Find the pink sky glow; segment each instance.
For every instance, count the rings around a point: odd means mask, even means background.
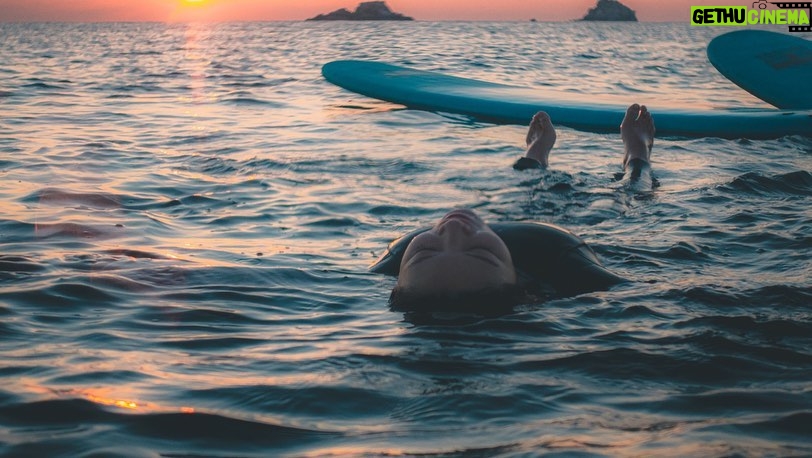
[[[279,21],[300,20],[341,8],[355,9],[359,0],[103,0],[0,0],[0,22],[43,21],[87,22],[108,21],[186,21],[193,20],[216,21]],[[387,0],[387,5],[394,11],[425,21],[458,20],[492,21],[527,20],[534,18],[540,21],[566,21],[580,18],[591,7],[595,5],[596,0],[501,0],[497,2],[489,0]],[[640,21],[689,21],[690,5],[747,5],[739,0],[621,0],[624,4],[635,10]]]

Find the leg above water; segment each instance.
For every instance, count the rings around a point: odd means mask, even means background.
[[[624,145],[624,155],[623,164],[624,170],[632,159],[639,159],[650,164],[650,157],[654,139],[655,131],[654,123],[651,115],[645,106],[641,106],[637,104],[632,104],[627,110],[626,114],[620,126],[621,134]]]
[[[551,121],[550,116],[545,112],[538,112],[531,120],[526,138],[527,148],[525,156],[521,158],[515,163],[513,167],[518,170],[523,170],[529,168],[546,168],[548,165],[549,154],[556,141],[556,133]]]

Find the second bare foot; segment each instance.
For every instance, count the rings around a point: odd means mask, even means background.
[[[531,121],[526,139],[527,145],[526,157],[534,159],[540,163],[543,167],[547,167],[549,154],[556,141],[556,133],[551,121],[550,117],[547,113],[542,111],[537,113]]]
[[[635,158],[650,162],[650,156],[655,133],[655,126],[651,115],[645,106],[641,106],[637,104],[632,104],[627,110],[626,114],[620,126],[622,140],[623,140],[625,152],[623,162],[624,168],[630,160]]]

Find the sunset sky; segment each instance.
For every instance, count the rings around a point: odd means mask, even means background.
[[[183,21],[194,20],[217,21],[252,20],[300,20],[341,8],[354,10],[360,0],[113,0],[0,0],[0,22],[17,21]],[[387,5],[394,11],[425,21],[447,20],[527,20],[534,18],[540,21],[565,21],[580,18],[597,0],[387,0]],[[688,21],[691,5],[750,5],[740,0],[622,0],[624,4],[635,10],[640,21]]]

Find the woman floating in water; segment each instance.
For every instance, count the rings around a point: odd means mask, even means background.
[[[595,254],[583,240],[566,230],[550,224],[536,223],[501,223],[487,224],[471,210],[459,209],[447,213],[434,226],[412,232],[391,243],[386,252],[370,269],[374,272],[399,276],[390,298],[392,309],[408,311],[456,310],[470,312],[495,312],[519,304],[601,290],[627,281],[604,268]]]
[[[542,296],[564,296],[605,289],[626,281],[604,268],[593,251],[577,236],[557,226],[538,223],[505,223],[487,224],[471,210],[459,209],[447,213],[434,226],[412,232],[391,243],[387,251],[370,269],[375,272],[399,276],[389,302],[395,310],[424,311],[457,309],[467,311],[493,311],[495,306],[511,307],[519,303],[538,299]],[[655,129],[652,118],[646,107],[635,104],[629,107],[620,128],[625,151],[623,162],[625,174],[634,179],[648,170]],[[548,115],[542,111],[532,118],[527,137],[527,153],[513,166],[519,169],[547,167],[549,154],[556,140],[556,134]]]

